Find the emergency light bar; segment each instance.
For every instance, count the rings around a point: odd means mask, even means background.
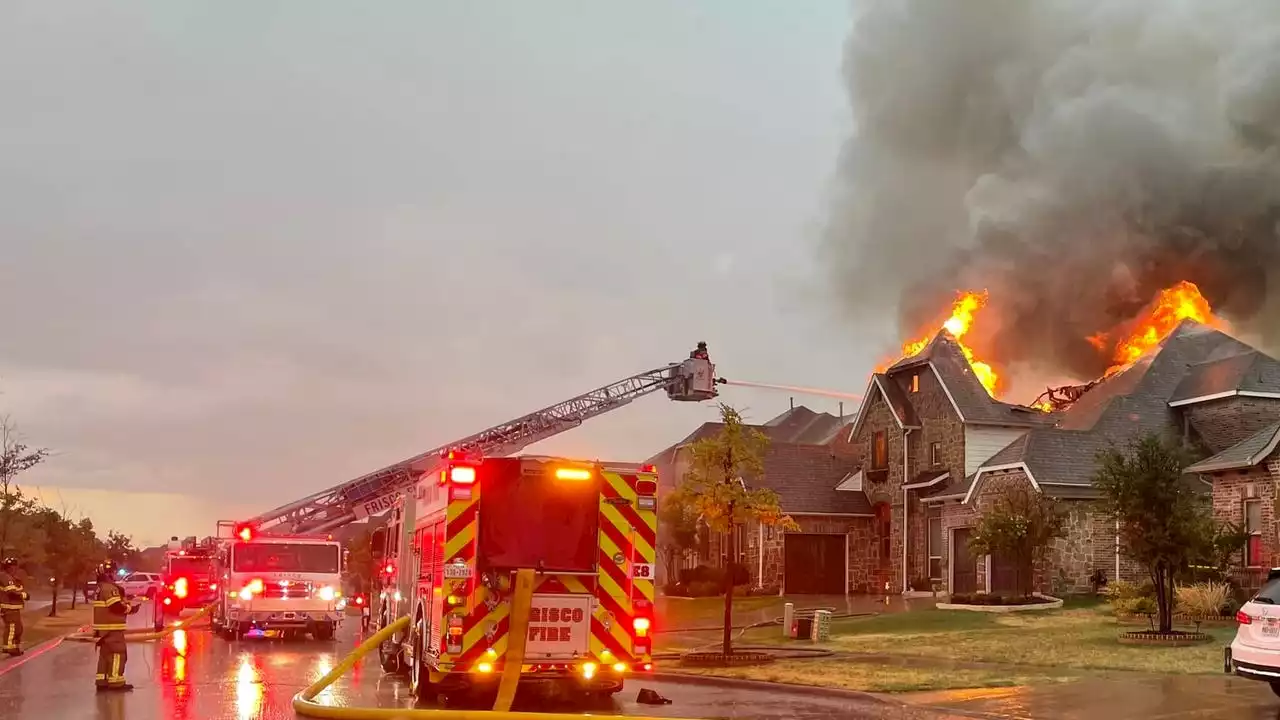
[[[591,479],[592,475],[592,471],[582,468],[560,467],[555,469],[555,478],[562,480],[573,480],[578,481]]]
[[[476,468],[470,466],[460,465],[449,468],[449,482],[455,484],[471,485],[475,483],[476,479]]]

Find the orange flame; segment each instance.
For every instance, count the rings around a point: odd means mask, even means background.
[[[961,341],[971,328],[976,312],[986,305],[988,298],[988,292],[984,290],[980,292],[970,291],[959,291],[952,307],[952,314],[942,325],[955,339],[977,378],[990,395],[995,397],[1000,380],[998,373],[987,363],[975,360],[973,351]],[[908,358],[917,355],[925,348],[936,333],[931,333],[918,340],[905,343],[902,349],[903,357]]]
[[[1113,344],[1112,365],[1103,377],[1113,375],[1138,359],[1149,350],[1157,345],[1185,319],[1190,319],[1217,329],[1226,329],[1227,323],[1213,314],[1210,305],[1193,282],[1181,281],[1173,286],[1160,291],[1139,317],[1133,321],[1128,336]],[[1101,333],[1088,340],[1101,349],[1111,344],[1109,335]]]

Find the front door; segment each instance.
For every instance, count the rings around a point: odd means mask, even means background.
[[[952,585],[950,592],[954,594],[971,594],[977,592],[978,587],[977,568],[977,559],[971,552],[968,544],[973,532],[970,528],[957,528],[952,531],[951,542],[951,553]]]

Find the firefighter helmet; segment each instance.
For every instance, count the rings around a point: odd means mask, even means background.
[[[5,557],[0,563],[0,568],[15,568],[18,564],[18,560],[14,557]]]

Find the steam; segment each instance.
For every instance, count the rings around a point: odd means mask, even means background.
[[[834,208],[820,248],[844,305],[855,322],[882,314],[887,301],[896,303],[904,337],[935,321],[959,288],[989,289],[990,301],[966,342],[1000,360],[1084,378],[1095,378],[1110,363],[1086,338],[1130,321],[1158,290],[1185,278],[1198,284],[1217,312],[1274,347],[1280,339],[1280,3],[1256,0],[864,0],[846,49],[844,72],[857,129],[840,156]]]

